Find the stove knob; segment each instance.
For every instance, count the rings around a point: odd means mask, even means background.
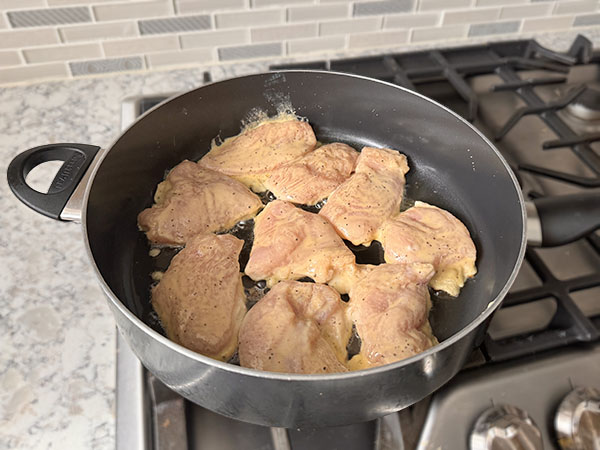
[[[555,419],[555,428],[557,433],[559,446],[565,450],[596,450],[600,449],[600,391],[593,388],[587,388],[577,387],[564,398],[559,407]]]
[[[470,450],[538,450],[543,448],[541,433],[536,424],[526,412],[519,408],[509,405],[497,405],[483,412],[476,422],[470,437]]]

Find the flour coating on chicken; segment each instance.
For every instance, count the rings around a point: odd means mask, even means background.
[[[461,221],[447,211],[429,204],[417,201],[415,205],[384,223],[379,233],[379,238],[385,250],[385,260],[389,263],[427,263],[432,264],[436,272],[429,284],[434,289],[444,291],[454,296],[458,295],[466,280],[476,274],[476,249],[468,230]]]
[[[240,332],[239,356],[241,366],[263,370],[290,373],[325,373],[346,371],[346,347],[350,337],[352,327],[346,316],[346,305],[335,290],[328,286],[320,284],[291,281],[284,281],[277,284],[249,311],[244,320]]]
[[[348,307],[348,316],[355,326],[361,341],[360,353],[351,359],[348,366],[351,370],[355,370],[387,364],[407,358],[423,351],[437,343],[429,325],[428,318],[430,301],[427,283],[435,273],[431,264],[382,264],[367,269],[363,278],[352,287]]]
[[[238,332],[246,312],[246,299],[242,283],[238,258],[244,242],[231,235],[218,235],[207,233],[197,235],[187,243],[186,247],[175,256],[157,286],[152,289],[152,304],[170,339],[189,349],[218,360],[226,361],[232,356],[238,345]]]
[[[313,205],[328,197],[337,187],[349,178],[355,167],[359,153],[351,147],[342,143],[331,143],[320,147],[297,160],[272,171],[264,183],[266,189],[273,193],[276,198],[299,204]]]
[[[309,277],[318,283],[329,283],[342,293],[347,293],[345,286],[336,286],[336,280],[347,271],[352,271],[355,265],[355,256],[337,234],[328,221],[316,214],[305,211],[287,202],[276,200],[269,203],[255,219],[254,241],[245,273],[254,280],[266,280],[269,287],[281,280],[295,280],[305,277]]]
[[[146,232],[148,239],[154,243],[172,245],[183,245],[196,234],[207,232],[218,232],[228,230],[238,222],[253,217],[263,206],[259,198],[240,182],[216,172],[203,168],[192,162],[185,160],[171,170],[165,180],[158,185],[155,196],[155,205],[139,213],[138,220],[139,227]]]
[[[265,190],[264,181],[272,171],[303,156],[315,148],[317,141],[312,128],[308,123],[289,116],[284,116],[279,118],[270,119],[248,127],[239,134],[227,139],[220,145],[214,145],[211,149],[199,162],[201,166],[230,176],[242,182],[256,192],[261,192]]]
[[[409,170],[406,157],[395,150],[364,147],[358,158],[355,172],[347,181],[343,183],[333,192],[320,212],[321,216],[325,217],[333,225],[340,236],[356,245],[369,245],[376,237],[377,230],[385,220],[399,212],[405,183],[405,175]]]

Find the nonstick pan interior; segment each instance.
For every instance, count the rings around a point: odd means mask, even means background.
[[[364,145],[394,148],[407,155],[409,163],[406,194],[410,199],[428,202],[448,210],[462,220],[470,231],[478,251],[478,274],[467,282],[458,298],[432,296],[433,306],[430,318],[435,335],[443,341],[473,321],[502,290],[518,262],[524,227],[519,192],[503,161],[481,135],[445,109],[410,92],[371,79],[332,73],[298,71],[256,75],[217,83],[197,89],[174,99],[145,115],[116,141],[99,168],[90,191],[86,214],[86,225],[91,252],[102,276],[112,291],[128,309],[150,326],[161,331],[153,317],[149,299],[150,273],[157,263],[148,253],[149,247],[144,234],[137,230],[136,215],[151,203],[155,187],[163,178],[166,171],[185,159],[197,160],[206,153],[215,137],[225,138],[239,133],[242,120],[259,110],[275,116],[282,104],[292,105],[297,114],[308,119],[320,142],[342,141],[360,150]]]

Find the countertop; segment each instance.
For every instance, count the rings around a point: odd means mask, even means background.
[[[60,449],[115,448],[115,324],[86,255],[81,226],[76,224],[56,221],[39,215],[16,200],[2,175],[0,183],[0,341],[0,448],[56,448]],[[214,80],[265,70],[268,62],[223,67],[202,67],[147,73],[132,73],[4,88],[0,88],[0,172],[4,175],[11,159],[21,151],[39,145],[56,142],[82,142],[107,147],[120,133],[120,105],[123,98],[134,95],[184,91],[201,85],[204,71],[209,69]],[[568,48],[577,31],[535,37],[541,44],[559,50]],[[587,30],[582,32],[594,41],[595,48],[600,48],[600,30]],[[39,177],[44,178],[48,171],[41,170]]]

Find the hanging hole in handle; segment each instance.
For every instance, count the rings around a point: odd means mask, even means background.
[[[27,174],[25,179],[28,186],[40,193],[47,194],[54,179],[64,163],[64,161],[58,160],[51,160],[40,164],[35,167]]]

